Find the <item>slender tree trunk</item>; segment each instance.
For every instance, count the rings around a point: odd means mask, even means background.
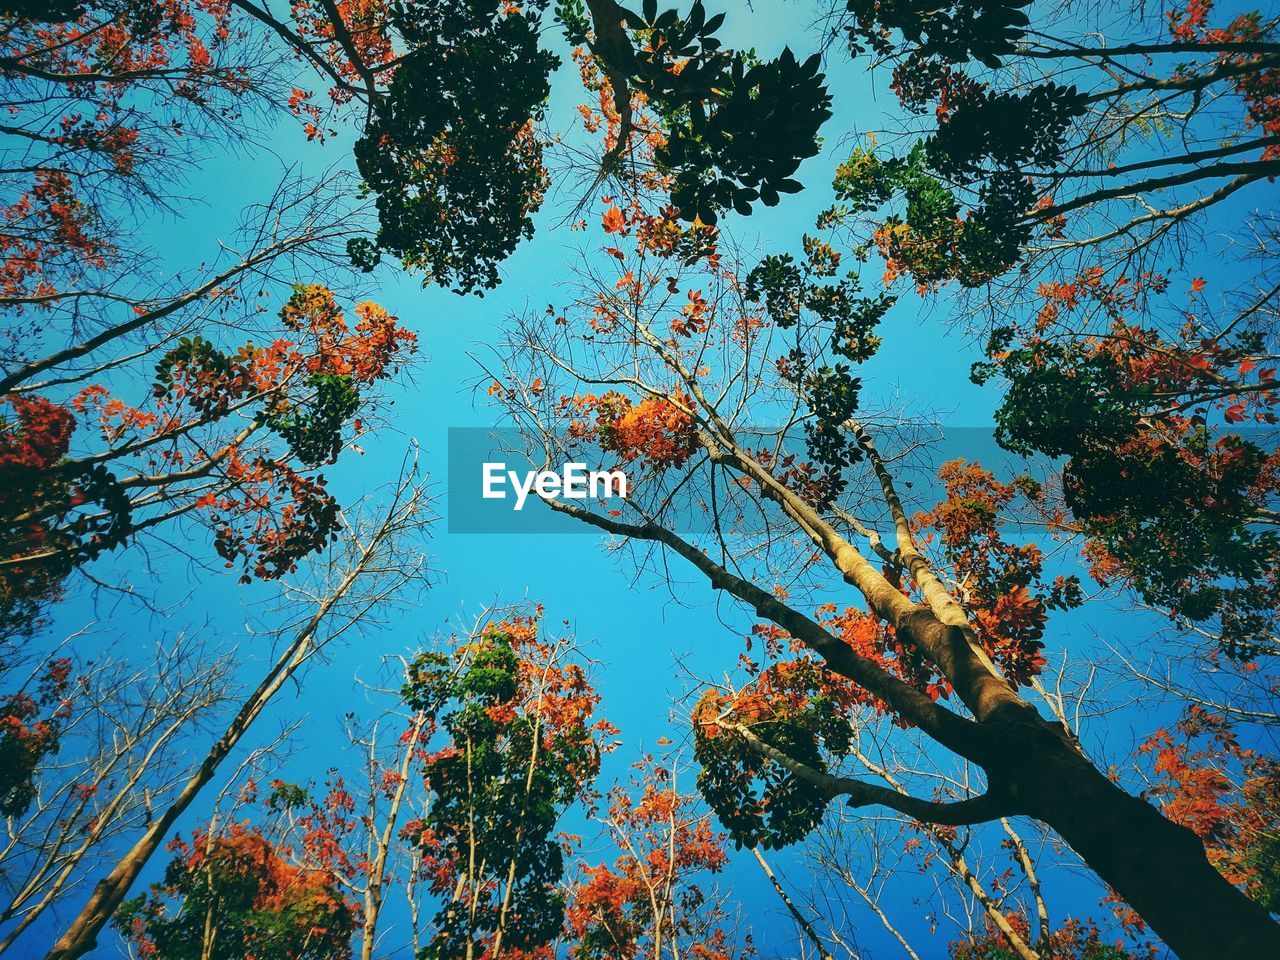
[[[1047,949],[1050,929],[1050,919],[1036,868],[1026,844],[1022,838],[1015,830],[1007,818],[1001,818],[1001,824],[1007,835],[1029,885],[1032,898],[1036,908],[1037,924],[1034,948],[1039,952]]]
[[[1082,754],[1066,728],[1041,716],[994,667],[975,636],[961,605],[947,593],[913,541],[909,522],[874,445],[864,442],[898,531],[898,548],[927,606],[917,604],[845,539],[809,504],[731,442],[732,431],[725,427],[721,438],[733,451],[719,462],[731,461],[796,522],[852,587],[864,597],[871,613],[887,623],[947,677],[972,720],[930,699],[859,654],[830,631],[759,585],[737,574],[671,530],[651,522],[635,524],[592,513],[565,501],[546,500],[550,506],[610,533],[663,544],[704,573],[712,586],[740,599],[824,658],[827,667],[884,700],[888,708],[934,741],[986,770],[989,783],[988,806],[1004,807],[998,815],[932,821],[946,824],[991,822],[1010,814],[1030,815],[1058,832],[1092,870],[1135,910],[1181,960],[1258,960],[1280,958],[1280,924],[1212,867],[1198,836],[1165,818],[1154,806],[1121,790]],[[715,409],[702,394],[698,381],[639,323],[639,334],[667,361],[706,410]],[[918,800],[896,805],[881,797],[864,803],[883,803],[928,823]],[[848,792],[835,783],[833,796]]]
[[[224,759],[228,756],[273,697],[315,650],[315,632],[337,602],[351,588],[370,557],[370,549],[362,552],[356,567],[346,574],[334,592],[324,600],[312,618],[300,629],[222,735],[170,805],[148,828],[105,878],[96,885],[88,901],[67,930],[60,936],[46,956],[46,960],[77,960],[96,946],[98,936],[117,910],[146,864],[159,848],[179,818],[213,778]]]
[[[88,901],[71,925],[56,942],[45,960],[75,960],[93,949],[103,928],[111,919],[150,858],[163,843],[165,837],[203,788],[211,781],[220,765],[271,698],[292,674],[305,650],[291,647],[289,660],[285,662],[285,669],[277,669],[258,690],[217,743],[213,746],[200,766],[168,808],[151,825],[105,878],[98,883]]]
[[[427,713],[419,712],[415,716],[410,728],[410,736],[398,769],[399,779],[386,817],[381,835],[376,838],[376,853],[369,871],[369,880],[365,897],[365,919],[363,924],[360,955],[362,960],[372,960],[376,937],[376,930],[384,899],[384,877],[395,828],[408,786],[412,764],[422,730],[427,720]],[[376,785],[371,778],[370,787],[372,796]]]

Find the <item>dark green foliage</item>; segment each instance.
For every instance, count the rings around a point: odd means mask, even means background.
[[[1084,99],[1074,88],[1047,83],[1033,87],[1026,94],[996,93],[981,88],[960,99],[923,146],[926,166],[951,183],[964,184],[979,180],[978,199],[959,228],[954,242],[966,286],[998,275],[1017,262],[1033,231],[1029,213],[1038,196],[1028,174],[1029,169],[1051,170],[1061,161],[1064,138],[1073,121],[1084,113]],[[955,208],[942,216],[925,218],[910,209],[919,183],[932,178],[926,176],[907,186],[908,222],[926,238],[954,230],[959,205],[949,193],[941,205]],[[944,267],[931,271],[928,279],[945,277]]]
[[[937,131],[926,143],[927,156],[932,166],[944,174],[961,177],[977,174],[991,164],[1014,171],[1029,165],[1043,169],[1051,168],[1061,160],[1063,138],[1072,121],[1084,112],[1084,99],[1073,86],[1046,83],[1032,87],[1027,93],[995,93],[987,89],[979,89],[960,101],[938,126]]]
[[[1274,807],[1269,828],[1258,832],[1246,846],[1239,860],[1240,866],[1250,874],[1251,881],[1248,889],[1251,896],[1272,914],[1280,914],[1280,836],[1274,828]],[[1265,798],[1273,804],[1280,798],[1280,772],[1272,766],[1265,787]],[[1264,799],[1256,796],[1248,802],[1255,803]]]
[[[764,760],[741,740],[729,736],[710,739],[700,738],[695,747],[695,758],[701,766],[697,781],[700,793],[714,811],[738,847],[759,845],[767,849],[784,847],[802,840],[820,821],[830,799],[774,761]],[[824,773],[827,765],[819,752],[816,737],[809,731],[790,723],[758,724],[753,730],[756,735],[795,760]]]
[[[977,201],[961,225],[957,245],[959,278],[964,286],[976,287],[1008,270],[1018,263],[1032,235],[1032,225],[1027,215],[1036,198],[1034,187],[1028,178],[1016,170],[992,172],[981,185]]]
[[[792,177],[802,160],[819,152],[818,130],[831,115],[829,96],[817,54],[801,63],[788,48],[774,61],[760,62],[750,53],[725,50],[714,35],[724,22],[724,13],[708,18],[700,0],[682,17],[672,8],[659,13],[656,0],[646,0],[641,14],[626,12],[627,25],[645,36],[618,66],[632,77],[634,87],[648,96],[667,129],[667,143],[657,151],[657,162],[676,176],[671,198],[685,219],[714,224],[721,212],[731,207],[745,216],[757,200],[769,206],[777,204],[781,194],[798,192],[803,186]]]
[[[857,410],[861,382],[846,362],[820,363],[815,359],[827,350],[856,364],[873,357],[882,340],[874,332],[896,298],[883,294],[871,298],[858,296],[861,284],[853,271],[833,283],[828,280],[839,272],[840,256],[827,244],[807,234],[803,239],[806,260],[800,265],[790,254],[768,255],[747,275],[744,291],[748,301],[763,303],[769,318],[782,329],[797,327],[806,311],[809,316],[798,338],[799,343],[778,367],[804,396],[811,415],[804,426],[809,454],[826,469],[821,502],[830,503],[846,486],[842,471],[862,456],[846,424]],[[812,353],[815,338],[820,348]]]
[[[747,68],[740,54],[716,85],[724,92],[719,100],[698,100],[688,105],[688,122],[671,128],[666,146],[658,151],[657,160],[677,174],[671,198],[687,219],[697,216],[705,223],[716,223],[718,212],[731,206],[740,214],[748,214],[757,198],[767,206],[777,205],[781,194],[799,192],[803,186],[792,177],[802,160],[819,152],[817,132],[830,114],[830,98],[818,67],[817,54],[800,64],[788,48],[777,60]]]
[[[1088,352],[1077,342],[1039,342],[1033,347],[1007,348],[1010,332],[998,331],[988,348],[1000,363],[976,365],[973,377],[980,383],[999,373],[1008,381],[1007,393],[996,415],[996,438],[1007,450],[1065,458],[1063,484],[1066,502],[1082,528],[1123,565],[1127,580],[1145,601],[1193,621],[1218,620],[1226,652],[1250,658],[1273,628],[1280,594],[1280,538],[1273,530],[1253,524],[1259,507],[1257,489],[1268,468],[1266,451],[1239,435],[1217,434],[1202,423],[1186,428],[1153,428],[1151,420],[1166,403],[1144,385],[1133,385],[1118,359],[1108,353]]]
[[[841,362],[831,366],[823,366],[808,376],[803,383],[804,392],[813,418],[804,423],[808,450],[816,461],[826,467],[831,478],[825,503],[832,502],[847,485],[842,475],[844,469],[861,459],[861,451],[854,440],[848,422],[857,410],[861,379],[851,376],[849,367]]]
[[[58,752],[63,730],[72,713],[67,698],[70,675],[70,661],[60,658],[50,662],[30,689],[0,696],[0,816],[19,817],[25,813],[36,797],[38,771],[43,761]]]
[[[224,413],[232,401],[243,397],[248,384],[238,375],[244,371],[246,358],[253,348],[248,344],[234,359],[199,336],[190,338],[182,337],[178,344],[166,352],[156,366],[155,378],[152,389],[158,399],[168,399],[174,395],[177,380],[184,384],[183,399],[202,413]],[[208,389],[206,385],[215,385],[220,389]]]
[[[830,347],[839,355],[855,363],[864,362],[874,355],[882,340],[873,333],[897,298],[883,294],[870,298],[856,296],[860,288],[856,274],[851,272],[836,283],[820,283],[815,280],[835,275],[838,261],[829,246],[807,236],[803,239],[807,256],[802,268],[790,254],[768,255],[748,273],[744,290],[749,301],[763,304],[771,320],[779,327],[785,329],[795,326],[804,310],[808,310],[828,334]]]
[[[540,119],[558,58],[538,47],[547,0],[524,4],[518,13],[503,12],[497,0],[403,0],[394,10],[394,24],[410,47],[355,149],[359,171],[377,199],[380,226],[375,242],[352,240],[347,253],[359,269],[373,269],[380,249],[398,256],[407,266],[462,293],[492,288],[499,282],[498,265],[534,232],[532,214],[538,210],[549,182],[532,124]],[[816,55],[801,63],[788,49],[775,60],[760,63],[752,54],[724,50],[715,35],[725,15],[708,16],[700,0],[683,16],[673,9],[659,13],[655,0],[646,0],[640,14],[613,7],[614,22],[594,25],[582,0],[564,0],[553,14],[571,44],[585,44],[591,34],[620,95],[644,92],[668,134],[655,160],[674,177],[672,200],[685,219],[713,223],[729,207],[747,215],[757,200],[771,206],[802,187],[793,177],[802,160],[819,152],[818,129],[831,116],[830,99]]]
[[[314,391],[314,395],[303,404],[286,405],[270,413],[266,423],[288,442],[293,453],[306,466],[313,467],[336,461],[342,447],[341,431],[344,425],[359,408],[360,398],[350,376],[333,374],[315,373],[306,382]]]
[[[587,43],[591,25],[586,8],[582,0],[563,0],[555,6],[554,14],[556,21],[561,25],[564,31],[566,40],[569,44],[575,46],[582,45]]]
[[[64,22],[76,19],[85,13],[86,4],[77,0],[4,0],[0,5],[0,16],[47,22]]]
[[[1110,449],[1134,432],[1136,414],[1150,399],[1148,391],[1124,385],[1123,369],[1106,355],[1087,355],[1084,350],[1057,342],[1040,341],[1031,349],[1012,345],[1013,330],[1001,327],[989,338],[987,353],[1002,356],[999,365],[987,362],[975,364],[971,378],[980,385],[989,381],[998,370],[1009,380],[1005,398],[996,414],[996,440],[1006,449],[1023,454],[1038,452],[1055,457],[1075,454],[1086,442]]]
[[[794,326],[799,319],[806,284],[791,254],[767,255],[746,277],[745,293],[748,299],[757,303],[763,301],[770,319],[778,326],[785,329]]]
[[[738,735],[726,730],[709,737],[703,725],[695,725],[695,758],[700,765],[698,788],[738,847],[759,845],[766,848],[780,848],[799,842],[817,826],[831,798],[772,759],[768,759]],[[818,691],[822,670],[806,660],[787,682],[812,685],[806,707],[773,720],[756,722],[749,727],[754,736],[814,771],[825,773],[828,769],[828,757],[842,757],[850,751],[852,729],[835,702]]]
[[[933,0],[847,0],[846,9],[853,18],[847,29],[851,51],[856,54],[869,50],[884,56],[895,48],[885,31],[898,30],[906,42],[926,56],[935,56],[948,62],[962,62],[972,58],[992,67],[1000,66],[1000,58],[1014,51],[1029,22],[1024,10],[1030,0],[959,0],[941,5]]]
[[[838,204],[824,214],[824,220],[835,221],[849,216],[875,212],[898,199],[901,211],[884,214],[880,227],[881,246],[890,259],[926,287],[955,279],[968,288],[983,285],[1016,263],[1032,233],[1028,213],[1036,197],[1029,179],[1018,172],[999,170],[982,175],[975,200],[967,211],[950,180],[970,182],[977,174],[952,172],[945,177],[932,159],[931,151],[943,149],[931,143],[916,145],[906,156],[882,158],[869,150],[857,148],[838,171],[833,185]],[[905,238],[898,237],[905,227]]]
[[[76,20],[89,13],[100,14],[104,21],[114,20],[118,23],[127,23],[130,32],[136,40],[156,36],[165,22],[165,7],[150,0],[0,0],[0,17],[13,20],[52,23],[64,23]]]
[[[983,285],[1018,264],[1037,224],[1035,205],[1042,195],[1035,175],[1051,176],[1061,162],[1068,134],[1086,109],[1087,98],[1074,87],[1046,81],[1003,92],[964,71],[973,61],[994,69],[1001,67],[1001,58],[1014,53],[1027,27],[1026,0],[963,0],[940,7],[911,0],[886,3],[849,0],[851,50],[855,55],[869,50],[894,62],[894,86],[904,107],[916,115],[937,114],[936,130],[904,156],[883,160],[857,150],[835,185],[853,214],[873,212],[898,199],[906,211],[888,211],[883,220],[882,249],[897,268],[927,287],[956,279],[967,288]],[[904,224],[910,230],[906,237],[893,232]]]
[[[1115,451],[1089,443],[1069,460],[1064,487],[1072,513],[1130,570],[1129,581],[1144,599],[1196,622],[1218,618],[1225,652],[1251,659],[1269,636],[1274,624],[1278,595],[1275,572],[1280,566],[1280,536],[1251,524],[1256,509],[1250,494],[1265,464],[1266,454],[1253,443],[1235,437],[1216,440],[1203,428],[1178,443],[1167,442]],[[1188,460],[1188,454],[1197,461],[1213,455],[1222,469],[1204,470]]]
[[[265,805],[269,811],[276,812],[300,808],[307,803],[310,798],[307,789],[300,785],[282,781],[273,781],[271,785],[272,788]]]
[[[549,91],[549,76],[560,60],[538,47],[540,3],[530,3],[521,14],[502,14],[501,3],[447,0],[406,0],[395,8],[394,23],[413,50],[406,56],[354,152],[361,175],[376,195],[380,225],[376,245],[400,257],[407,267],[423,270],[427,279],[466,293],[498,284],[497,265],[533,233],[532,213],[539,208],[547,183],[540,146],[530,126],[540,115]],[[351,250],[356,265],[368,268],[376,259],[366,245]]]
[[[356,237],[348,240],[346,247],[346,252],[353,266],[365,273],[371,272],[381,263],[381,252],[376,243],[368,237]]]

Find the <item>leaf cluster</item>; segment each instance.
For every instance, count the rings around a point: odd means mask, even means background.
[[[746,216],[756,201],[776,206],[782,194],[799,192],[803,186],[792,177],[803,160],[818,153],[820,127],[831,115],[830,98],[816,54],[801,63],[788,47],[773,61],[761,62],[751,53],[724,49],[715,34],[725,21],[722,13],[708,18],[701,0],[683,18],[672,8],[659,13],[656,0],[645,0],[642,13],[625,13],[637,42],[627,64],[634,86],[648,97],[666,125],[666,140],[655,156],[660,166],[673,174],[672,200],[685,219],[715,224],[721,212],[731,207]]]
[[[402,0],[393,9],[393,22],[411,46],[355,148],[356,163],[365,182],[375,195],[380,224],[375,247],[398,256],[408,268],[422,270],[426,278],[465,293],[498,285],[497,265],[533,234],[532,214],[539,208],[548,182],[533,126],[550,92],[549,77],[560,59],[539,47],[541,3],[525,4],[520,12],[503,12],[501,3],[451,0]],[[376,252],[367,241],[348,247],[357,266],[369,269],[377,262]]]

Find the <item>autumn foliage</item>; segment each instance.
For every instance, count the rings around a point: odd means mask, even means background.
[[[355,323],[349,324],[331,291],[313,284],[299,287],[278,313],[284,336],[263,346],[247,342],[231,353],[198,336],[181,340],[159,358],[148,396],[124,399],[100,384],[82,388],[63,404],[30,393],[9,395],[0,451],[5,492],[0,503],[7,521],[3,594],[6,620],[17,625],[30,621],[39,602],[57,594],[63,579],[79,565],[123,544],[141,531],[186,515],[203,517],[212,528],[214,549],[229,567],[239,567],[243,578],[274,579],[291,572],[302,558],[326,546],[335,530],[339,507],[312,469],[334,461],[345,444],[344,431],[361,429],[357,414],[369,393],[414,349],[415,337],[374,303],[358,304]]]
[[[1270,957],[1280,949],[1280,769],[1270,753],[1280,636],[1280,351],[1275,217],[1263,204],[1280,169],[1280,21],[1271,13],[1194,0],[1150,11],[1004,0],[825,3],[814,52],[743,40],[752,5],[646,0],[0,0],[4,159],[0,173],[0,651],[0,809],[7,831],[0,884],[0,947],[80,960],[113,924],[135,955],[165,960],[373,960],[393,928],[415,960],[748,960],[760,905],[733,903],[739,861],[761,869],[804,956],[870,955],[843,916],[853,902],[909,955],[967,960],[1146,960],[1166,946],[1185,960]],[[391,662],[392,686],[321,697],[350,741],[293,770],[293,726],[267,745],[258,736],[296,685],[308,710],[335,640],[392,623],[391,637],[351,651],[375,659],[421,626],[426,498],[410,460],[390,493],[373,489],[383,450],[339,476],[388,417],[421,335],[364,294],[391,264],[449,294],[485,295],[536,233],[563,229],[584,251],[568,283],[531,284],[519,316],[475,314],[487,400],[531,457],[625,471],[629,494],[612,504],[544,498],[636,566],[630,591],[665,586],[676,604],[707,604],[740,637],[719,670],[681,659],[687,750],[664,737],[616,783],[608,758],[625,742],[605,714],[593,659],[532,606],[503,610]],[[969,349],[972,381],[994,409],[994,439],[1011,460],[941,457],[927,404],[971,395],[939,379]],[[69,621],[88,610],[156,643],[156,677],[58,649],[25,659],[23,644],[88,643]],[[810,232],[771,220],[756,250],[743,220],[805,189],[804,161],[845,150]],[[282,598],[276,642],[237,647],[223,629],[241,598]],[[171,624],[175,584],[215,610],[208,648]],[[194,216],[188,192],[247,152],[254,175],[217,184],[217,204]],[[1239,257],[1205,252],[1219,222],[1244,223]],[[860,95],[884,81],[895,101],[887,131]],[[1047,893],[1066,874],[1069,905],[1101,919],[1072,919]],[[510,570],[547,559],[495,539]],[[851,90],[860,129],[829,129]],[[707,653],[709,614],[684,642]],[[659,621],[626,634],[666,646]],[[346,480],[366,496],[364,513],[343,498]],[[220,569],[245,590],[207,588]],[[298,163],[272,176],[266,153]],[[452,322],[426,299],[428,323]]]
[[[676,768],[647,759],[636,764],[634,782],[611,789],[597,818],[619,855],[612,863],[581,864],[570,890],[565,920],[576,960],[656,958],[691,956],[706,960],[733,960],[750,955],[735,939],[724,908],[708,883],[728,862],[722,838],[698,808],[696,797],[679,791]]]
[[[43,666],[38,675],[24,688],[0,697],[0,772],[0,813],[10,817],[21,817],[35,797],[35,781],[40,767],[58,752],[60,737],[72,715],[71,690],[73,679],[71,662],[65,658],[58,658]]]
[[[1199,705],[1190,705],[1175,726],[1158,730],[1142,743],[1139,751],[1151,763],[1150,795],[1160,803],[1168,816],[1193,830],[1205,843],[1212,860],[1229,879],[1250,892],[1260,903],[1274,910],[1280,896],[1280,848],[1275,837],[1280,816],[1280,772],[1273,757],[1242,744],[1228,719]]]
[[[273,960],[343,960],[351,955],[350,940],[359,919],[357,908],[346,899],[333,873],[299,864],[288,847],[281,847],[249,824],[233,824],[219,831],[197,830],[189,840],[176,840],[170,845],[175,856],[167,868],[163,884],[124,907],[118,922],[135,943],[139,956],[183,960],[201,958]]]

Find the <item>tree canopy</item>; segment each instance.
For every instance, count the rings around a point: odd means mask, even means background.
[[[0,952],[72,960],[119,946],[142,958],[525,960],[947,957],[951,960],[1243,960],[1280,954],[1280,670],[1278,175],[1280,164],[1280,17],[1223,0],[1164,7],[995,0],[834,0],[798,5],[596,0],[13,0],[0,4],[0,312]],[[528,506],[593,537],[464,534],[451,525],[462,493],[440,438],[481,415],[506,459],[553,472],[566,463],[625,475],[626,496],[575,498],[530,479]],[[439,628],[477,588],[499,600]],[[443,577],[423,540],[438,528]]]

